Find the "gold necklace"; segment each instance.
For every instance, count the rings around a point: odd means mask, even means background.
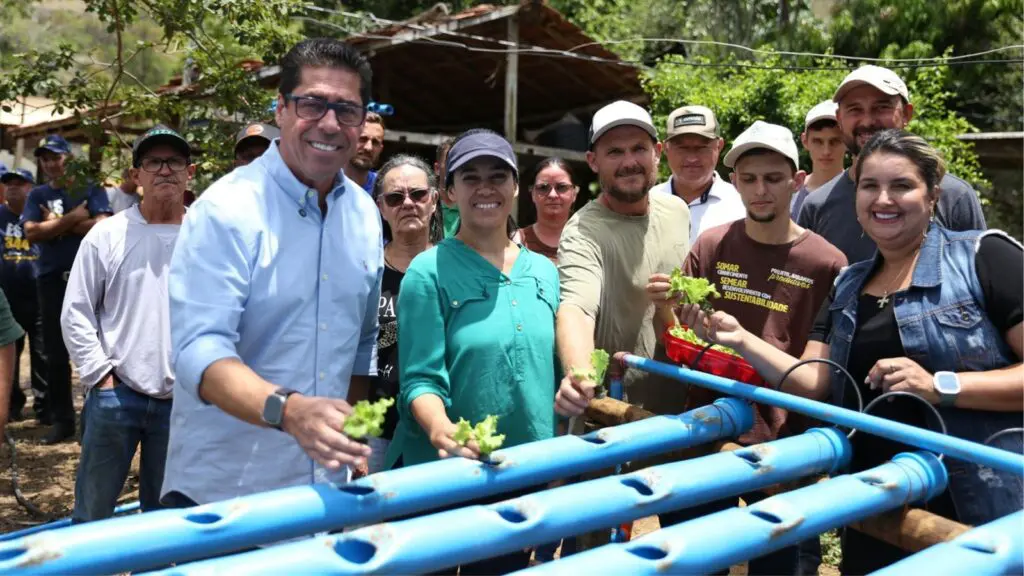
[[[890,282],[889,289],[883,289],[883,296],[878,301],[878,308],[881,309],[885,308],[889,301],[889,295],[890,291],[893,287],[893,282]],[[909,266],[916,261],[919,252],[917,252],[900,271],[894,280],[898,283]]]

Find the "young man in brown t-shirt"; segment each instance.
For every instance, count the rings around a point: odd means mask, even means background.
[[[740,135],[725,158],[725,166],[735,169],[730,178],[740,194],[747,212],[745,219],[706,230],[697,240],[685,262],[684,273],[692,277],[703,277],[715,283],[722,297],[711,301],[713,306],[734,316],[744,327],[780,349],[797,356],[802,353],[818,310],[827,296],[838,273],[847,263],[843,254],[817,234],[801,228],[789,218],[791,197],[803,184],[805,173],[799,170],[797,149],[792,133],[784,127],[758,121]],[[739,439],[745,445],[770,441],[797,431],[787,428],[787,411],[768,406],[756,405],[754,428]],[[797,554],[794,546],[751,561],[749,574],[793,574],[796,568]],[[660,324],[677,322],[666,297],[668,276],[660,273],[651,277],[648,291],[659,307]],[[663,526],[736,505],[736,499],[732,498],[662,517]],[[715,394],[695,386],[690,390],[689,409],[704,405],[714,400]],[[760,492],[742,496],[749,505],[765,496]]]

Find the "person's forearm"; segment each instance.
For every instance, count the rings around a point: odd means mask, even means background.
[[[108,216],[105,214],[100,214],[95,217],[82,221],[75,225],[71,230],[72,233],[83,236],[87,234],[96,223]]]
[[[777,386],[784,373],[800,360],[779,349],[746,331],[741,345],[736,350],[763,378],[773,386]],[[829,391],[828,368],[822,363],[805,364],[792,372],[787,378],[782,390],[788,393],[814,399],[822,399]],[[818,345],[809,345],[801,359],[821,356],[813,351]]]
[[[431,436],[433,430],[452,424],[448,416],[442,399],[436,394],[423,394],[414,399],[410,406],[410,411],[417,422],[427,435]]]
[[[205,401],[216,406],[227,413],[248,423],[259,426],[265,426],[262,417],[263,408],[266,400],[278,387],[262,378],[238,359],[226,358],[215,362],[208,367],[203,374],[199,389],[199,396]]]
[[[661,307],[656,306],[653,318],[653,323],[657,339],[664,345],[663,339],[665,331],[669,328],[680,323],[671,308],[667,306]]]
[[[13,379],[15,356],[15,343],[10,343],[0,348],[0,437],[2,437],[7,422],[9,417],[9,402],[11,389],[14,386]]]
[[[594,329],[594,321],[587,316],[581,309],[573,305],[563,305],[558,308],[556,327],[556,337],[558,352],[565,374],[570,374],[573,367],[582,368],[589,366],[591,353],[595,350]]]
[[[351,406],[361,400],[366,400],[369,398],[370,382],[370,377],[353,375],[351,378],[348,394],[346,400]]]
[[[78,223],[72,218],[62,217],[63,218],[50,219],[40,222],[26,222],[24,229],[26,239],[32,242],[48,241],[68,232],[72,230]]]
[[[957,408],[994,411],[1019,412],[1024,404],[1024,364],[1019,363],[1009,367],[983,372],[960,373],[961,392],[958,396],[955,404]]]

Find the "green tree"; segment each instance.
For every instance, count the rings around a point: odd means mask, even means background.
[[[57,111],[72,110],[94,145],[103,146],[104,163],[77,161],[72,170],[84,173],[76,182],[102,178],[100,165],[119,169],[136,133],[159,121],[181,130],[200,156],[199,173],[209,179],[229,167],[234,133],[240,120],[267,118],[273,93],[258,84],[241,62],[250,58],[272,64],[300,37],[295,16],[303,10],[302,0],[262,0],[256,3],[224,0],[84,0],[86,15],[99,25],[88,30],[95,40],[90,51],[63,37],[55,46],[23,51],[4,60],[4,74],[0,76],[0,101],[9,101],[25,95],[38,95],[54,99]],[[185,89],[157,91],[134,72],[136,65],[160,60],[169,52],[191,65],[186,76],[190,86]],[[104,59],[97,57],[96,45],[109,45],[110,56]],[[146,23],[145,33],[131,33],[141,21]]]

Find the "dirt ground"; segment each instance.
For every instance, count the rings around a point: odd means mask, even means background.
[[[27,500],[36,506],[44,513],[43,517],[35,516],[17,502],[12,485],[11,452],[9,445],[2,443],[0,454],[0,534],[29,527],[52,520],[68,517],[73,509],[75,475],[81,448],[76,440],[52,446],[44,446],[40,441],[49,428],[41,426],[32,418],[28,355],[27,349],[22,355],[21,361],[22,388],[30,399],[23,411],[26,420],[9,423],[8,430],[15,442],[17,472],[21,491]],[[138,459],[135,459],[119,503],[138,500]],[[73,379],[77,412],[81,411],[82,391],[76,374]]]
[[[26,420],[9,423],[8,429],[16,444],[16,462],[20,488],[24,496],[44,513],[44,517],[35,516],[17,502],[11,482],[11,449],[4,443],[0,448],[0,533],[11,532],[49,521],[68,517],[71,513],[74,501],[74,485],[80,447],[77,441],[50,446],[41,445],[40,440],[47,431],[47,427],[40,426],[32,419],[31,400],[23,411]],[[138,458],[137,456],[118,502],[131,502],[138,500]],[[634,521],[632,537],[636,538],[660,528],[657,517],[653,516]],[[30,399],[28,353],[22,355],[21,373],[23,377],[22,388]],[[82,391],[76,374],[73,378],[77,412],[81,411]],[[832,566],[821,564],[819,576],[836,576],[840,573]],[[731,576],[739,576],[747,574],[746,564],[732,567]]]

